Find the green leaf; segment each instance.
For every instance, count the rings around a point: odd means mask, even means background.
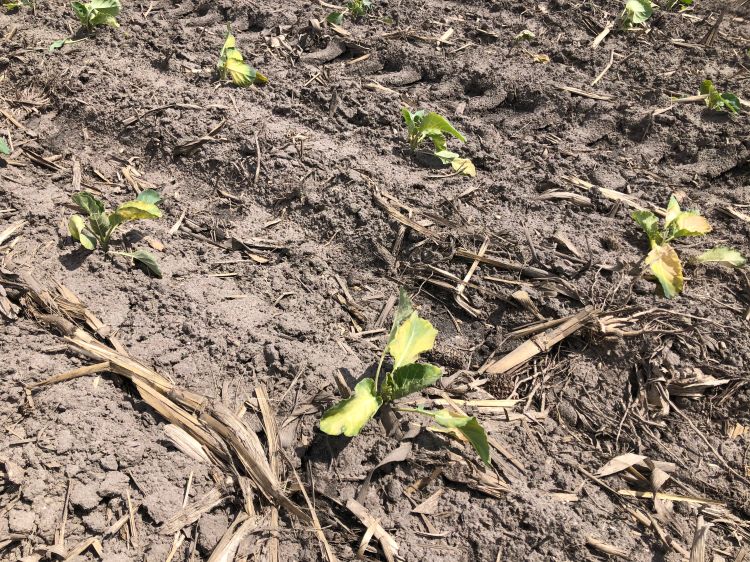
[[[656,245],[648,254],[645,261],[645,265],[649,266],[652,272],[659,282],[666,298],[672,298],[682,292],[683,286],[683,278],[682,265],[678,256],[674,249],[668,244]]]
[[[398,304],[394,316],[391,329],[389,333],[388,343],[390,343],[394,338],[398,329],[401,325],[414,311],[412,303],[406,290],[402,286],[399,290]]]
[[[653,15],[653,9],[650,0],[627,0],[624,11],[626,22],[631,25],[636,25],[641,24],[648,20]]]
[[[73,1],[71,5],[79,20],[82,25],[87,26],[89,25],[89,11],[86,5],[77,1]]]
[[[475,417],[464,416],[453,412],[447,409],[444,409],[431,414],[437,423],[444,427],[457,429],[471,444],[484,462],[489,465],[491,461],[489,445],[486,433]]]
[[[435,152],[442,152],[447,150],[447,141],[444,134],[441,132],[437,133],[433,133],[426,135],[433,143]]]
[[[531,31],[526,28],[519,33],[515,36],[514,41],[516,42],[529,41],[535,38],[535,34]]]
[[[324,413],[320,421],[320,429],[325,433],[331,435],[344,435],[350,437],[357,435],[368,421],[375,415],[382,404],[382,399],[376,395],[375,382],[372,378],[365,378],[356,385],[353,395],[330,408]]]
[[[660,244],[663,238],[659,232],[659,221],[657,216],[653,213],[649,211],[635,211],[632,215],[632,217],[643,229],[646,233],[649,240],[652,244]]]
[[[107,239],[110,227],[109,217],[106,213],[100,212],[102,213],[94,213],[89,216],[89,223],[91,231],[103,246],[107,246]]]
[[[240,87],[247,87],[255,83],[256,79],[256,72],[251,66],[234,57],[226,60],[225,69],[234,84]]]
[[[55,41],[49,46],[48,50],[51,52],[61,48],[65,45],[71,41],[68,39],[60,39]]]
[[[691,260],[696,263],[715,263],[730,267],[741,267],[746,264],[746,260],[738,250],[726,247],[716,247],[701,254]]]
[[[120,13],[121,5],[119,0],[93,0],[85,4],[77,1],[72,2],[71,4],[82,25],[91,28],[101,25],[108,25],[114,27],[120,27],[115,18]]]
[[[120,224],[128,221],[137,220],[153,219],[160,218],[162,214],[161,210],[152,203],[137,200],[121,204],[113,214],[113,222]]]
[[[707,96],[705,102],[710,109],[717,111],[724,111],[735,114],[741,110],[740,102],[738,97],[731,93],[719,93],[713,85],[712,80],[705,80],[701,83],[699,91],[701,95]]]
[[[442,376],[442,372],[440,368],[434,365],[413,363],[399,368],[388,374],[381,389],[381,395],[386,402],[401,398],[434,384]]]
[[[721,94],[722,102],[722,107],[729,112],[737,114],[741,110],[741,106],[739,98],[734,94],[725,92]]]
[[[96,239],[87,236],[85,228],[85,221],[80,215],[72,215],[68,222],[68,230],[72,238],[77,241],[80,242],[83,247],[88,250],[94,250],[96,247]]]
[[[343,23],[344,16],[343,12],[333,11],[326,18],[326,22],[341,26]]]
[[[454,171],[469,177],[476,177],[476,169],[473,163],[470,159],[464,158],[456,158],[450,163]]]
[[[443,164],[450,164],[454,160],[460,156],[456,153],[448,150],[443,150],[434,153],[434,155],[440,159]]]
[[[100,214],[104,212],[105,208],[103,203],[98,199],[88,192],[83,191],[77,193],[72,196],[73,201],[90,216],[94,214]]]
[[[466,142],[465,137],[451,125],[449,121],[442,116],[433,112],[431,112],[426,114],[418,125],[421,134],[426,137],[436,134],[449,134],[462,142]]]
[[[414,115],[407,107],[401,108],[401,113],[406,124],[407,128],[410,133],[415,130],[416,127]]]
[[[127,257],[129,257],[145,266],[146,269],[158,278],[162,278],[162,272],[154,256],[149,252],[145,250],[138,250],[134,252],[116,252],[120,255]]]
[[[6,155],[10,155],[10,149],[7,142],[5,138],[1,137],[0,138],[0,154]]]
[[[155,205],[161,201],[160,194],[156,191],[152,189],[143,190],[137,197],[135,201],[141,201]]]
[[[702,95],[707,95],[709,96],[716,91],[711,80],[706,79],[702,81],[698,92]]]
[[[429,321],[420,318],[416,312],[412,312],[410,316],[399,326],[393,338],[388,344],[387,350],[394,359],[394,371],[400,367],[407,365],[416,361],[421,353],[428,351],[433,347],[438,332]]]

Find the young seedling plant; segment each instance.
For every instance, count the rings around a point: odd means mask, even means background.
[[[476,176],[476,168],[469,158],[461,158],[458,154],[447,149],[447,140],[446,135],[452,136],[461,142],[466,142],[466,138],[458,131],[452,125],[447,119],[438,113],[421,110],[413,112],[406,108],[402,108],[402,115],[407,127],[408,141],[412,151],[416,151],[425,141],[431,140],[434,150],[434,155],[440,159],[443,164],[450,164],[455,172],[472,177]]]
[[[644,229],[650,244],[650,251],[646,257],[644,265],[648,266],[660,284],[665,298],[673,298],[682,292],[684,283],[682,262],[670,243],[683,237],[702,236],[713,230],[707,220],[695,211],[682,211],[676,198],[671,195],[663,225],[660,229],[658,216],[649,211],[641,210],[633,213],[633,219]],[[732,267],[740,267],[745,264],[745,259],[738,251],[725,247],[716,247],[701,254],[691,260],[696,263],[715,263]]]
[[[633,29],[637,26],[646,22],[653,15],[653,5],[650,0],[627,0],[623,11],[619,17],[619,24],[620,28],[627,31]]]
[[[220,58],[217,66],[221,80],[227,80],[229,77],[235,85],[241,87],[248,87],[253,84],[262,85],[267,83],[269,79],[246,63],[241,53],[236,47],[236,39],[228,27],[224,45],[220,53]]]
[[[103,25],[118,28],[119,25],[116,19],[120,12],[121,8],[120,0],[92,0],[87,3],[76,1],[71,3],[72,7],[78,18],[82,26],[88,30],[92,30],[97,27]]]
[[[402,289],[399,295],[399,300],[386,346],[382,353],[374,378],[365,378],[356,385],[353,395],[329,408],[320,419],[320,430],[330,435],[356,436],[385,403],[390,403],[415,393],[435,383],[442,375],[441,368],[425,363],[418,363],[419,355],[432,349],[438,332],[428,321],[420,317],[414,309],[406,292]],[[475,417],[466,416],[448,409],[430,410],[415,408],[395,407],[397,411],[417,413],[428,417],[450,432],[461,436],[470,443],[485,463],[490,464],[490,454],[486,433]],[[385,376],[380,387],[379,382],[386,355],[390,355],[393,361],[392,369]]]
[[[87,219],[77,214],[72,215],[68,222],[68,230],[72,238],[80,243],[85,249],[93,251],[99,246],[105,253],[109,253],[111,238],[119,226],[127,222],[138,220],[156,219],[162,216],[161,210],[157,207],[160,197],[156,191],[148,189],[141,192],[135,200],[122,204],[113,212],[106,211],[104,203],[89,193],[83,191],[73,195],[73,200],[76,204],[86,215]],[[130,258],[142,264],[157,277],[161,277],[161,271],[153,255],[145,250],[138,250],[134,252],[112,252]]]
[[[704,80],[701,84],[699,91],[701,95],[705,96],[705,103],[710,110],[725,112],[733,114],[737,114],[741,108],[740,102],[737,96],[731,93],[726,92],[722,93],[718,92],[714,86],[711,80]]]
[[[345,10],[331,12],[326,18],[327,22],[337,25],[342,26],[345,16],[350,16],[355,19],[362,17],[370,11],[372,7],[372,4],[370,0],[352,0],[346,3]]]
[[[0,159],[4,156],[9,156],[11,152],[9,145],[7,141],[4,137],[0,136]]]

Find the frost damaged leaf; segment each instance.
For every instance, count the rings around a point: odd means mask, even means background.
[[[674,195],[671,195],[668,203],[667,210],[664,221],[665,221],[665,228],[670,226],[674,220],[678,217],[681,212],[680,206],[678,201]],[[652,213],[648,213],[655,218],[653,219],[658,220]]]
[[[77,241],[80,242],[83,247],[88,250],[94,250],[96,247],[96,240],[88,237],[85,233],[85,221],[80,215],[72,215],[68,222],[68,230],[72,238]]]
[[[225,42],[220,53],[220,59],[217,65],[222,80],[226,79],[228,74],[234,84],[240,87],[247,87],[253,84],[266,84],[269,80],[245,62],[241,53],[236,47],[236,39],[232,33],[228,30]]]
[[[448,409],[444,409],[430,414],[435,420],[439,424],[444,427],[457,429],[471,444],[484,462],[489,465],[491,461],[489,446],[486,433],[475,417],[470,417],[455,413]]]
[[[433,347],[437,335],[437,331],[429,321],[420,318],[416,312],[412,312],[410,316],[399,326],[393,338],[388,345],[388,351],[394,359],[394,371],[400,367],[415,362],[421,353],[428,351]]]
[[[331,435],[344,435],[348,437],[356,436],[370,419],[375,415],[382,404],[382,399],[376,395],[375,381],[369,377],[359,382],[355,387],[353,395],[330,408],[324,413],[320,421],[320,429],[325,433]]]
[[[412,303],[406,290],[402,286],[399,290],[398,305],[393,319],[391,331],[390,331],[388,340],[389,344],[395,336],[397,330],[401,325],[414,311]]]
[[[113,215],[113,221],[119,224],[134,220],[141,220],[161,218],[162,214],[161,210],[155,204],[140,200],[130,201],[119,206]]]
[[[689,211],[687,212],[681,212],[674,220],[671,226],[673,230],[672,238],[676,238],[692,236],[699,236],[711,232],[712,228],[706,219],[696,212]]]
[[[392,401],[409,395],[432,385],[442,376],[442,372],[440,368],[434,365],[413,363],[399,368],[388,374],[384,383],[381,389],[381,394],[385,401]]]
[[[646,259],[645,264],[650,267],[651,271],[660,283],[665,297],[672,298],[678,295],[683,290],[683,279],[682,266],[678,256],[674,249],[669,244],[663,245],[656,245],[649,253]]]
[[[451,165],[454,171],[463,175],[470,177],[476,177],[477,172],[475,167],[473,163],[470,159],[464,158],[456,158],[451,161]]]
[[[134,252],[116,252],[120,255],[131,258],[135,261],[141,264],[150,272],[155,276],[162,279],[162,272],[154,256],[149,252],[145,250],[138,250]]]
[[[729,267],[741,267],[746,264],[746,260],[738,250],[726,247],[716,247],[705,252],[694,258],[692,261],[696,263],[714,263]]]

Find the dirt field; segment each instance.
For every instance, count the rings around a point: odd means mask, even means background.
[[[640,31],[612,30],[595,49],[591,44],[623,6],[598,0],[582,2],[375,0],[370,16],[342,23],[343,32],[316,26],[332,9],[309,2],[145,1],[124,4],[119,27],[82,35],[68,2],[39,2],[34,10],[0,11],[0,136],[11,139],[13,151],[0,171],[0,233],[23,221],[0,246],[0,409],[1,429],[0,559],[33,561],[77,556],[82,560],[207,560],[234,521],[253,520],[237,551],[211,560],[353,561],[368,526],[346,506],[355,497],[397,544],[401,559],[461,562],[602,560],[738,562],[749,558],[750,524],[750,286],[746,269],[685,265],[685,293],[668,301],[640,271],[649,242],[630,216],[634,206],[663,210],[671,194],[709,219],[713,233],[674,244],[685,260],[714,245],[729,245],[750,256],[750,131],[746,110],[735,117],[708,110],[702,100],[673,104],[672,99],[696,95],[703,79],[750,101],[750,3],[699,0],[687,11],[659,9]],[[169,440],[165,420],[134,383],[109,370],[25,392],[23,387],[95,362],[63,339],[60,326],[40,313],[59,313],[85,327],[84,317],[45,307],[30,296],[29,274],[52,293],[62,283],[105,325],[92,335],[102,342],[120,341],[129,354],[179,386],[227,406],[269,447],[256,388],[266,387],[279,429],[281,480],[287,497],[310,514],[299,481],[314,505],[319,525],[279,508],[277,524],[267,499],[239,491],[248,478],[191,457]],[[442,381],[418,399],[518,399],[514,408],[463,406],[482,422],[495,444],[492,469],[484,468],[469,446],[429,429],[421,418],[386,411],[353,439],[327,437],[317,428],[321,412],[341,396],[337,372],[350,388],[376,367],[397,288],[408,289],[421,315],[440,329],[436,349],[425,358],[445,369]],[[123,257],[85,251],[67,235],[73,192],[86,188],[114,207],[150,186],[162,193],[164,217],[124,228],[113,248],[149,248],[161,264],[163,279],[150,277]],[[450,144],[477,165],[476,179],[455,175],[426,152],[410,153],[400,107],[442,112],[468,139]],[[508,372],[492,374],[492,363],[557,323],[590,307],[586,321],[561,342]],[[242,89],[217,81],[216,64],[228,23],[248,61],[269,79],[267,86]],[[163,525],[184,506],[213,493],[221,498],[180,529],[166,534]],[[608,476],[596,476],[608,461],[628,452],[640,463]],[[376,534],[364,555],[371,560],[387,559]],[[73,36],[86,39],[49,53],[52,41]],[[369,472],[400,446],[398,459]],[[527,42],[513,41],[526,28],[536,36]]]

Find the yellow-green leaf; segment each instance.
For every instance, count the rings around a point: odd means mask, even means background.
[[[96,240],[91,238],[84,233],[85,225],[84,219],[78,215],[72,215],[68,222],[68,230],[72,238],[77,241],[80,242],[83,247],[89,250],[94,250],[96,247]]]
[[[674,195],[671,195],[669,201],[665,218],[665,228],[669,226],[680,214],[681,210],[678,202]]]
[[[375,415],[382,403],[382,399],[376,395],[375,381],[369,377],[361,381],[356,385],[353,395],[330,408],[324,413],[320,421],[320,429],[325,433],[331,435],[344,435],[350,437],[357,435],[368,421]]]
[[[118,224],[129,221],[143,219],[153,219],[160,218],[162,214],[161,210],[152,203],[137,200],[121,204],[113,215],[116,215]]]
[[[447,409],[443,409],[433,414],[435,421],[444,427],[457,429],[471,444],[484,462],[489,465],[491,461],[488,441],[486,433],[475,417],[464,416]]]
[[[746,260],[738,250],[726,247],[716,247],[705,252],[694,258],[693,261],[699,263],[715,263],[726,266],[733,267],[741,267],[745,265]]]
[[[416,361],[421,353],[428,351],[433,347],[438,332],[429,321],[420,318],[416,312],[412,312],[410,316],[399,326],[393,338],[388,345],[388,350],[394,361],[394,371],[402,366],[407,365]]]
[[[669,244],[655,246],[648,254],[645,264],[649,266],[652,272],[661,285],[665,297],[672,298],[681,292],[683,288],[683,278],[682,265],[678,256],[674,249]]]
[[[696,212],[689,211],[687,212],[681,212],[674,220],[672,227],[674,231],[673,237],[676,238],[690,236],[699,236],[709,233],[712,229],[707,220]]]
[[[471,177],[476,177],[476,169],[474,165],[470,159],[464,158],[454,158],[451,163],[453,170],[461,174]]]
[[[225,67],[234,84],[241,87],[247,87],[254,83],[255,79],[255,71],[246,63],[242,62],[242,58],[231,57],[226,60]],[[236,51],[232,51],[234,54]]]

